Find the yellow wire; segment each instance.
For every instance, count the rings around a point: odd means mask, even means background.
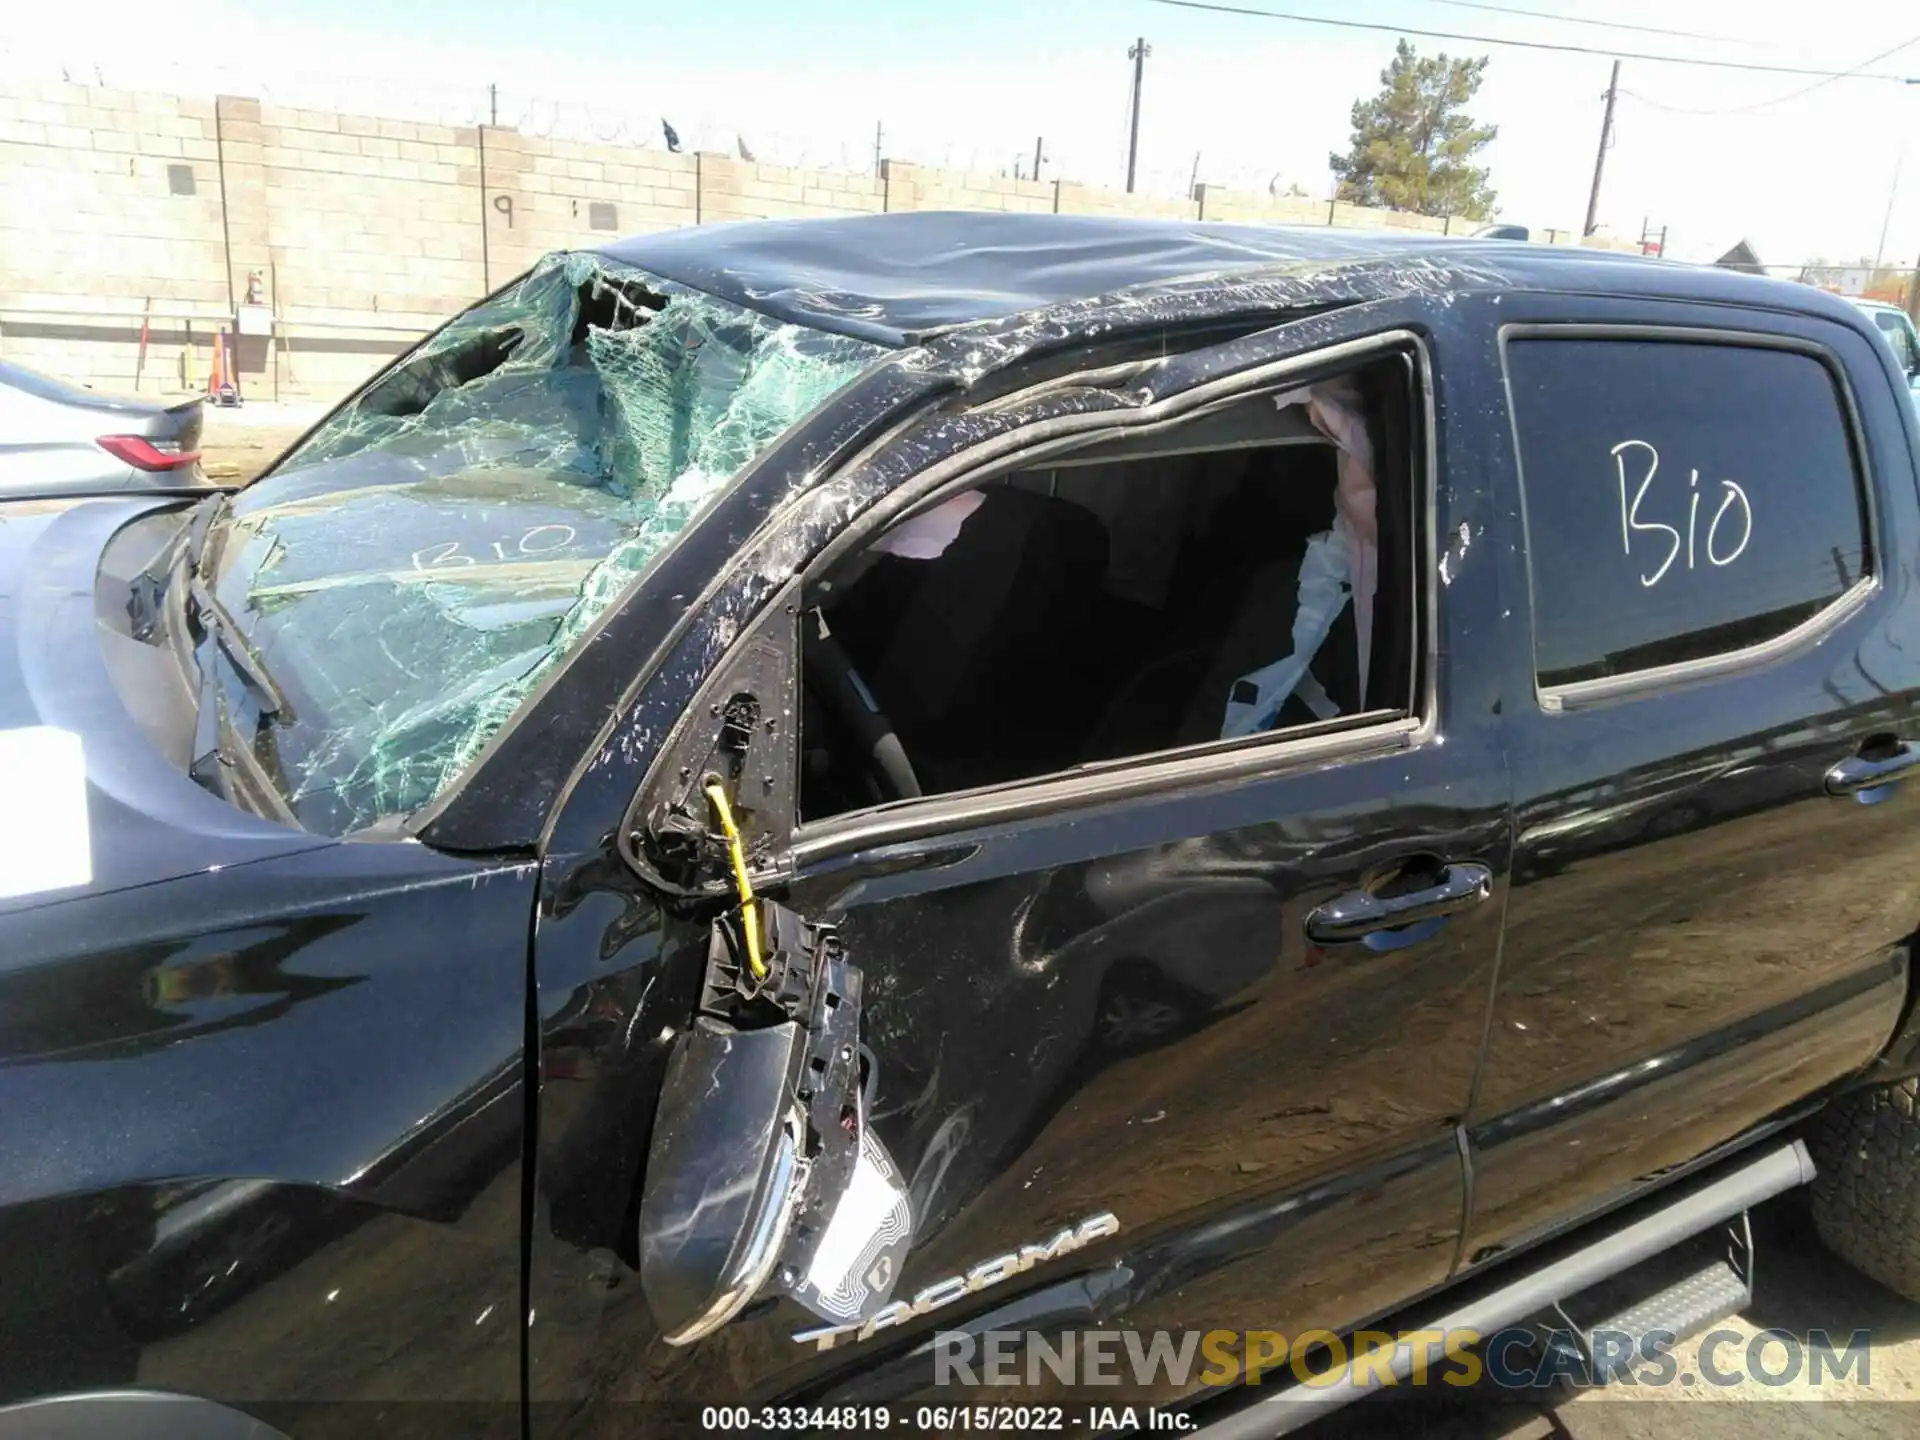
[[[755,899],[749,879],[744,846],[725,791],[720,782],[714,781],[705,786],[705,792],[715,811],[726,842],[740,900],[749,966],[756,979],[765,977],[768,973],[761,951]]]

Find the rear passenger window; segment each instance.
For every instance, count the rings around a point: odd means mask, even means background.
[[[1861,579],[1867,567],[1865,508],[1841,396],[1826,365],[1806,354],[1738,345],[1664,341],[1527,338],[1509,342],[1506,361],[1513,402],[1526,517],[1538,682],[1545,688],[1708,658],[1776,638],[1820,612]]]

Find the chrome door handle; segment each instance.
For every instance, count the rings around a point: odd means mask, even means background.
[[[1826,774],[1825,781],[1828,793],[1835,796],[1858,796],[1863,792],[1900,781],[1920,765],[1920,748],[1902,741],[1884,755],[1857,754],[1834,765]]]
[[[1310,939],[1321,944],[1359,943],[1372,934],[1454,914],[1489,899],[1492,889],[1492,872],[1485,864],[1456,862],[1443,866],[1436,884],[1408,894],[1384,897],[1362,890],[1347,892],[1316,907],[1306,918],[1305,929]]]

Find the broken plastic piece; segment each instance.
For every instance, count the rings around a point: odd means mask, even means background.
[[[912,1207],[905,1184],[884,1145],[865,1121],[865,1100],[859,1099],[858,1150],[851,1178],[833,1206],[826,1228],[798,1280],[790,1288],[790,1293],[813,1313],[835,1324],[857,1323],[868,1318],[890,1299],[913,1236]]]

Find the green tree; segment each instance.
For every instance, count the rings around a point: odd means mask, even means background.
[[[1497,193],[1488,185],[1488,168],[1470,163],[1497,135],[1497,127],[1477,125],[1465,111],[1481,83],[1489,58],[1453,59],[1443,53],[1423,59],[1406,40],[1400,40],[1391,66],[1381,73],[1382,91],[1372,98],[1356,101],[1351,110],[1352,140],[1349,154],[1329,157],[1338,184],[1336,197],[1353,203],[1484,221],[1492,217]]]

